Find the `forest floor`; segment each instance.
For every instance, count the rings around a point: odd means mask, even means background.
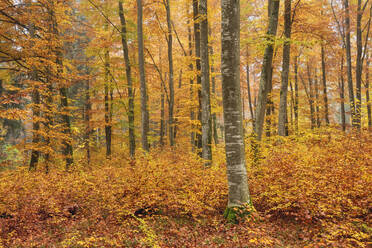
[[[154,149],[151,153],[137,156],[135,162],[128,160],[125,154],[115,155],[109,162],[99,153],[88,167],[82,158],[76,162],[74,170],[67,173],[54,167],[47,176],[42,170],[30,174],[25,167],[0,172],[0,247],[67,247],[71,248],[96,247],[279,247],[371,247],[372,233],[372,135],[368,132],[356,135],[346,135],[336,131],[319,130],[314,133],[305,133],[283,139],[274,137],[260,145],[259,164],[253,165],[249,138],[246,148],[249,183],[254,209],[251,215],[240,219],[238,224],[227,223],[222,216],[226,205],[227,193],[225,164],[222,145],[214,149],[214,162],[212,168],[203,168],[202,163],[194,154],[188,152],[180,145],[172,150],[165,148],[162,152]]]

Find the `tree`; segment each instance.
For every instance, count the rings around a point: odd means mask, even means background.
[[[201,94],[202,128],[202,156],[205,161],[206,159],[206,165],[210,165],[210,161],[212,160],[212,153],[211,149],[212,137],[211,107],[210,100],[210,85],[209,62],[208,39],[208,13],[207,0],[199,0],[199,12],[201,17],[200,26],[201,48],[200,46],[201,56],[201,83],[202,87]]]
[[[147,104],[148,100],[145,74],[145,70],[144,63],[145,63],[144,56],[144,52],[143,29],[143,13],[142,0],[137,0],[137,26],[138,48],[139,68],[140,76],[141,98],[141,134],[142,140],[141,138],[142,147],[145,151],[149,151],[148,135],[149,129],[149,113]]]
[[[263,126],[264,121],[268,95],[271,90],[272,65],[272,61],[274,49],[274,45],[278,22],[279,7],[280,1],[278,0],[269,0],[268,8],[269,10],[269,23],[266,38],[267,43],[263,59],[259,89],[258,96],[258,101],[256,109],[255,120],[255,134],[257,139],[260,140],[262,136]]]
[[[127,40],[126,20],[125,18],[122,0],[119,0],[118,5],[119,3],[119,14],[121,26],[121,30],[120,31],[123,53],[126,70],[126,74],[128,91],[128,108],[129,108],[127,112],[129,125],[129,140],[130,154],[133,159],[135,153],[135,149],[136,145],[135,140],[134,114],[134,99],[133,84],[131,74],[131,67],[129,59],[129,54]]]
[[[223,108],[225,128],[225,146],[227,167],[228,189],[228,205],[224,215],[231,220],[235,220],[234,208],[241,207],[245,204],[251,204],[250,196],[248,187],[244,143],[242,116],[240,84],[240,51],[240,4],[239,0],[221,0],[222,14],[222,32],[221,36],[222,50],[221,66],[223,98]]]
[[[287,111],[287,101],[288,83],[289,77],[290,55],[290,50],[291,42],[290,44],[291,32],[291,25],[292,21],[291,14],[291,0],[285,0],[285,12],[284,17],[285,21],[284,28],[284,34],[285,38],[283,49],[283,57],[282,74],[282,78],[280,94],[279,116],[278,119],[278,134],[281,136],[286,136]]]

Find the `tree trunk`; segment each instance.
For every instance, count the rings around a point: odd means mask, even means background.
[[[40,95],[39,90],[37,86],[34,86],[32,93],[32,104],[33,102],[32,110],[33,120],[32,143],[34,146],[39,144],[40,140],[40,133],[39,135],[40,127],[40,120],[39,122],[40,114]],[[31,153],[31,157],[29,166],[29,170],[35,170],[40,157],[40,153],[37,149],[32,149]],[[36,81],[37,77],[36,72],[32,72],[31,79],[31,80]]]
[[[328,125],[330,124],[329,117],[328,100],[327,89],[326,72],[325,55],[324,47],[322,44],[321,48],[322,66],[322,78],[323,90],[324,108],[324,112],[326,125]]]
[[[346,119],[345,104],[345,100],[344,83],[344,55],[342,54],[341,64],[340,73],[340,96],[341,100],[340,103],[341,113],[342,129],[345,133],[346,129]]]
[[[363,65],[362,58],[362,51],[363,47],[362,42],[362,32],[361,28],[362,22],[362,15],[361,4],[362,0],[358,0],[357,15],[356,27],[357,31],[357,41],[356,43],[357,47],[356,68],[356,96],[355,117],[355,124],[358,129],[361,129],[361,115],[362,91],[361,93],[362,76]]]
[[[319,95],[318,78],[317,69],[315,69],[315,73],[314,77],[315,77],[314,83],[315,97],[315,102],[316,118],[316,122],[318,129],[321,125],[320,115],[319,104]]]
[[[354,91],[353,89],[352,68],[351,48],[350,33],[351,28],[350,25],[349,0],[344,0],[343,3],[345,11],[345,25],[346,33],[345,37],[346,49],[347,72],[348,86],[349,98],[351,113],[352,123],[353,127],[357,127],[355,111]]]
[[[366,58],[366,66],[365,83],[366,93],[367,110],[368,122],[368,126],[369,130],[372,130],[372,116],[371,103],[369,89],[369,68],[370,62],[369,53]]]
[[[146,82],[145,73],[144,60],[145,62],[144,56],[144,52],[143,29],[143,13],[142,0],[137,0],[137,26],[138,48],[139,69],[140,75],[140,80],[141,102],[141,136],[142,150],[149,151],[148,133],[149,131],[149,122],[148,99]]]
[[[278,136],[286,136],[287,109],[287,102],[288,82],[290,62],[290,50],[291,44],[290,40],[291,36],[291,0],[285,0],[285,12],[284,17],[285,21],[284,28],[284,33],[285,39],[283,49],[283,59],[282,78],[280,94],[279,114],[278,119]]]
[[[190,80],[190,97],[192,104],[190,108],[191,131],[190,135],[190,139],[192,150],[193,153],[195,150],[195,135],[194,128],[195,130],[194,122],[195,118],[194,105],[193,106],[194,100],[194,81],[191,77]],[[188,43],[189,55],[191,58],[193,54],[192,41],[192,35],[190,26],[190,22],[188,19],[187,23],[188,31]],[[189,71],[192,72],[193,70],[193,63],[190,63],[189,66]],[[187,14],[189,14],[189,8],[187,8]]]
[[[310,113],[311,125],[311,129],[314,129],[316,124],[315,114],[314,105],[314,96],[313,83],[311,77],[311,73],[309,63],[308,61],[307,68],[308,77],[309,87],[309,101]]]
[[[131,75],[131,67],[129,59],[129,54],[127,42],[127,38],[126,21],[125,19],[122,0],[119,0],[119,14],[121,25],[121,38],[124,60],[126,69],[126,73],[128,90],[128,111],[127,116],[128,114],[129,132],[129,140],[130,156],[133,158],[135,154],[135,145],[136,147],[135,138],[134,113],[134,98],[133,85]]]
[[[244,204],[251,204],[250,196],[248,187],[245,157],[243,130],[240,85],[240,68],[239,64],[240,58],[240,39],[239,35],[240,31],[240,11],[239,0],[221,0],[222,14],[222,55],[221,68],[222,78],[223,100],[224,113],[225,133],[225,144],[227,168],[228,190],[229,189],[227,210],[224,215],[231,220],[235,219],[232,211],[234,207],[240,207]]]
[[[109,55],[109,51],[106,47],[105,56],[104,54],[105,79],[105,83],[104,90],[105,94],[104,98],[105,112],[105,128],[106,148],[106,157],[108,160],[111,156],[111,132],[112,126],[110,120],[110,105],[109,92],[109,88],[111,88],[110,77],[110,64],[109,59],[110,61]]]
[[[91,108],[90,93],[90,83],[89,78],[86,82],[86,86],[85,101],[85,123],[86,127],[85,134],[85,142],[86,156],[88,165],[89,165],[91,160],[90,141],[90,136],[91,132],[90,121]]]
[[[198,93],[198,97],[199,105],[197,118],[201,124],[201,116],[202,118],[201,111],[201,78],[200,74],[201,68],[200,57],[201,53],[200,49],[201,39],[200,34],[199,13],[199,5],[198,0],[193,0],[193,7],[194,29],[195,48],[196,64],[197,75]],[[198,153],[201,158],[202,156],[201,150],[202,148],[202,135],[201,125],[199,124],[198,126],[199,132],[196,133],[196,146],[198,149]]]
[[[211,145],[212,141],[212,127],[211,116],[210,93],[209,54],[208,47],[208,22],[207,15],[208,9],[207,4],[207,0],[199,0],[199,8],[201,19],[200,25],[201,49],[201,66],[202,96],[202,106],[201,104],[202,112],[202,156],[205,161],[205,165],[207,166],[211,165],[212,157]]]
[[[295,125],[295,129],[297,133],[298,131],[298,120],[299,114],[298,110],[299,102],[298,82],[298,56],[296,56],[295,61],[295,94],[294,107]]]
[[[211,43],[209,46],[210,50],[211,60],[211,69],[212,93],[215,98],[216,96],[216,78],[214,74],[215,73],[214,62],[214,53],[213,46]],[[217,123],[217,118],[216,113],[212,113],[212,111],[211,110],[212,118],[213,134],[213,138],[216,146],[219,142],[218,138]],[[210,37],[212,35],[211,28],[209,28],[209,33]]]
[[[165,127],[165,104],[164,93],[162,89],[161,92],[161,112],[160,129],[160,144],[163,148],[164,145],[164,141]]]
[[[173,56],[172,51],[173,53],[172,29],[170,11],[170,7],[169,0],[164,0],[167,16],[168,38],[168,52],[169,74],[169,102],[168,107],[169,129],[169,136],[170,146],[174,146],[174,94],[174,84],[173,79],[174,75],[173,68]]]
[[[251,116],[252,122],[252,126],[254,130],[254,125],[255,121],[253,108],[252,103],[251,91],[250,86],[250,73],[249,60],[249,56],[248,45],[247,47],[247,53],[246,70],[246,79],[247,83],[248,99],[249,108]]]
[[[280,0],[269,0],[269,7],[271,4],[270,10],[269,23],[266,40],[268,42],[266,46],[263,61],[261,75],[259,90],[258,100],[255,117],[255,131],[256,137],[259,141],[262,136],[263,125],[265,116],[265,112],[267,103],[267,97],[270,90],[270,81],[271,74],[270,72],[272,68],[272,62],[274,47],[275,38],[277,30],[279,8]]]

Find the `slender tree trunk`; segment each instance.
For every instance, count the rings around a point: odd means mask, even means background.
[[[128,111],[127,116],[128,114],[129,132],[129,142],[130,154],[132,158],[134,157],[136,144],[135,141],[135,137],[134,114],[134,96],[133,85],[131,75],[131,67],[129,59],[129,54],[127,41],[127,37],[126,22],[123,8],[123,4],[122,0],[119,0],[119,14],[121,25],[121,38],[124,60],[126,69],[126,73],[128,90]]]
[[[254,113],[252,103],[251,91],[250,84],[250,74],[249,59],[249,55],[248,46],[247,48],[247,53],[246,70],[246,78],[247,84],[248,98],[248,102],[251,116],[252,122],[252,126],[254,130],[254,126],[255,120]]]
[[[344,55],[342,54],[341,64],[340,73],[340,97],[341,99],[340,104],[341,112],[342,130],[345,131],[346,131],[346,119],[345,104],[345,100],[344,83]]]
[[[261,75],[259,90],[258,100],[255,117],[255,133],[258,140],[260,140],[262,136],[263,125],[265,116],[265,112],[267,103],[267,97],[270,91],[270,81],[272,67],[272,63],[274,48],[275,36],[276,36],[278,21],[279,6],[280,2],[279,0],[269,0],[270,9],[270,13],[269,24],[266,38],[268,42],[267,47],[266,45],[263,61]]]
[[[322,44],[321,48],[322,66],[322,78],[323,90],[324,108],[324,112],[326,125],[329,125],[330,123],[329,118],[328,99],[327,89],[326,72],[326,66],[324,46]]]
[[[196,62],[197,77],[198,91],[198,99],[199,103],[198,114],[197,118],[201,124],[201,117],[202,117],[201,110],[201,75],[200,77],[201,66],[200,57],[201,53],[200,49],[201,39],[200,34],[199,13],[199,4],[198,0],[193,0],[193,7],[194,29],[195,50]],[[198,133],[197,131],[196,138],[196,146],[198,149],[198,153],[201,158],[202,156],[201,150],[202,148],[202,135],[201,125],[198,126],[199,130],[200,129]]]
[[[211,165],[212,157],[211,145],[212,141],[212,127],[211,116],[210,93],[209,54],[208,47],[208,22],[207,15],[208,9],[207,4],[207,0],[199,0],[199,8],[201,19],[200,25],[201,49],[201,66],[202,96],[202,106],[201,104],[202,112],[202,156],[205,161],[205,165],[207,166]]]
[[[69,110],[68,95],[68,89],[64,82],[60,82],[61,84],[59,89],[60,97],[60,101],[61,109],[63,113],[61,116],[63,125],[63,133],[68,139],[65,138],[63,141],[63,147],[62,152],[65,158],[65,166],[67,171],[73,163],[73,153],[72,140],[68,140],[72,138],[71,123]],[[63,70],[63,59],[62,48],[58,47],[55,52],[56,54],[56,63],[58,67],[57,70],[57,78],[61,80],[63,79],[61,78]],[[53,22],[53,31],[55,36],[59,38],[59,33],[57,25],[57,21],[53,10],[52,9],[51,14]]]
[[[110,79],[110,64],[109,51],[106,47],[106,49],[104,57],[105,77],[105,83],[104,90],[105,94],[104,98],[105,112],[105,128],[106,148],[106,157],[108,160],[111,156],[111,132],[112,126],[110,120],[110,101],[109,97]]]
[[[164,145],[164,141],[165,127],[165,104],[164,93],[162,89],[161,98],[161,111],[160,128],[160,144],[163,148]]]
[[[308,61],[307,68],[308,77],[309,87],[309,101],[310,113],[311,125],[311,129],[314,129],[316,124],[315,114],[314,105],[314,95],[313,84],[311,76],[310,66]]]
[[[294,127],[294,109],[295,103],[294,90],[293,85],[291,80],[290,79],[289,83],[291,94],[290,111],[291,111],[290,115],[291,125],[291,130],[292,130],[296,129]],[[289,129],[288,131],[288,136],[289,134]]]
[[[212,87],[212,91],[213,97],[216,97],[216,78],[214,72],[215,74],[214,59],[214,53],[213,44],[209,44],[210,53],[211,57],[211,75]],[[216,146],[219,142],[218,138],[217,123],[217,118],[216,113],[212,113],[212,111],[211,110],[212,118],[213,134],[213,138]],[[212,36],[211,28],[209,28],[209,36]]]
[[[239,64],[240,58],[240,39],[239,35],[240,31],[240,11],[239,0],[221,0],[222,14],[222,59],[221,63],[223,98],[225,129],[225,144],[227,168],[228,190],[229,189],[227,210],[225,212],[225,216],[230,220],[234,219],[233,208],[240,207],[244,204],[251,204],[247,178],[242,120],[240,84],[240,68]]]
[[[295,129],[297,133],[298,131],[298,126],[299,114],[298,110],[299,102],[298,82],[298,56],[296,56],[295,61],[295,94],[294,107],[295,125]]]
[[[363,49],[362,38],[362,31],[361,27],[362,23],[362,13],[361,6],[362,0],[358,0],[357,15],[356,27],[357,31],[357,47],[356,68],[356,97],[355,116],[355,120],[356,124],[355,124],[358,129],[361,129],[361,112],[362,94],[361,90],[362,86],[362,73],[363,69],[362,54]]]
[[[348,86],[349,98],[351,113],[352,123],[353,127],[357,127],[356,117],[355,110],[354,91],[353,89],[352,68],[351,46],[350,29],[351,31],[350,23],[349,2],[348,0],[343,0],[343,3],[345,11],[345,25],[346,33],[345,37],[346,49],[347,72]]]
[[[195,150],[195,133],[194,131],[195,127],[194,122],[195,118],[194,105],[194,81],[191,77],[190,80],[190,97],[192,104],[190,108],[191,131],[190,134],[190,140],[192,148],[192,152],[196,151]],[[192,35],[190,26],[190,22],[188,19],[187,23],[188,29],[188,43],[189,55],[191,58],[193,54],[192,41]],[[193,63],[190,63],[189,66],[189,71],[193,72]],[[187,14],[189,14],[189,8],[187,8]]]
[[[287,103],[288,81],[289,76],[290,58],[290,50],[291,44],[290,40],[291,36],[291,0],[285,0],[285,12],[284,17],[285,21],[284,28],[284,32],[285,40],[283,48],[283,61],[282,78],[280,94],[279,114],[278,119],[278,135],[282,136],[286,136],[286,132],[287,110]]]
[[[88,165],[89,165],[91,160],[90,141],[91,130],[90,123],[91,106],[90,95],[90,80],[88,79],[85,86],[86,86],[85,101],[85,123],[86,127],[85,134],[85,142],[86,156]]]
[[[320,115],[319,104],[319,93],[318,80],[318,76],[317,69],[315,69],[315,73],[314,77],[315,77],[314,83],[315,97],[315,102],[316,118],[316,122],[318,129],[321,125]]]
[[[173,43],[171,19],[170,11],[170,7],[169,0],[165,0],[164,4],[166,9],[167,16],[168,38],[168,52],[169,74],[169,102],[168,107],[169,129],[169,136],[170,146],[174,146],[174,84],[173,79],[174,75],[173,68]]]
[[[371,103],[369,89],[369,68],[370,62],[369,53],[366,58],[366,70],[365,79],[365,83],[366,93],[365,91],[366,96],[367,108],[368,124],[369,130],[372,130],[372,116]]]
[[[142,0],[137,0],[137,26],[138,48],[139,67],[140,77],[141,99],[141,136],[142,150],[149,151],[148,135],[149,129],[149,121],[148,100],[146,81],[145,74],[144,60],[145,62],[144,56],[144,52],[143,29],[143,13]]]
[[[32,93],[32,101],[33,105],[32,108],[33,116],[33,120],[32,143],[34,145],[38,145],[40,141],[40,133],[39,135],[40,127],[40,120],[39,122],[40,114],[40,95],[39,90],[37,86],[34,86]],[[29,166],[29,170],[35,170],[38,162],[39,161],[40,153],[37,149],[32,149],[31,153],[31,157]],[[32,72],[31,79],[31,80],[36,81],[37,77],[36,72]]]

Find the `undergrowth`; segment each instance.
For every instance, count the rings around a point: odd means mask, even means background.
[[[367,247],[372,237],[372,182],[371,178],[372,154],[372,136],[368,134],[357,136],[325,131],[283,138],[274,137],[259,144],[260,154],[259,164],[251,165],[251,153],[247,144],[247,167],[251,194],[255,212],[236,225],[229,224],[223,218],[227,196],[227,187],[223,147],[217,147],[214,152],[214,165],[206,169],[198,158],[181,147],[175,149],[153,150],[150,154],[137,156],[135,162],[127,160],[125,156],[115,155],[111,161],[94,160],[90,167],[78,163],[74,170],[67,173],[56,168],[46,175],[42,172],[29,173],[26,168],[2,171],[0,175],[0,247],[323,247]]]

